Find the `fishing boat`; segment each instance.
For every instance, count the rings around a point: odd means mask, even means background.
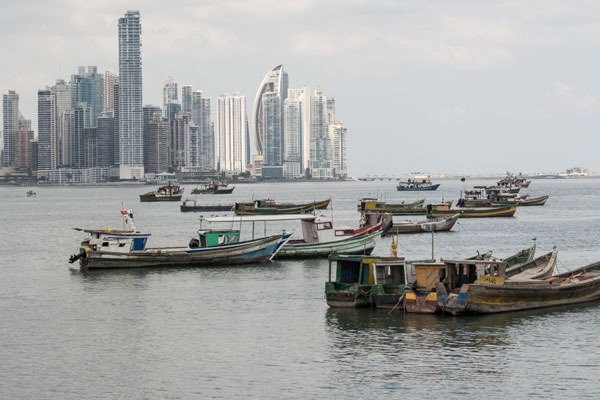
[[[94,229],[78,229],[90,235],[81,243],[80,252],[69,259],[71,263],[78,261],[82,269],[128,268],[151,267],[195,267],[258,263],[271,260],[279,250],[290,238],[291,234],[285,233],[240,242],[240,232],[236,230],[213,230],[199,229],[197,238],[193,238],[187,246],[171,247],[149,248],[145,245],[151,234],[138,232],[133,225],[133,216],[132,212],[121,211],[123,215],[131,220],[130,228],[118,231],[111,229],[98,230]]]
[[[316,209],[322,209],[327,208],[331,200],[331,199],[321,201],[317,201],[301,204],[294,204],[288,203],[271,205],[270,203],[263,200],[258,200],[251,202],[235,202],[234,211],[236,215],[263,215],[274,214],[272,215],[281,214],[303,214],[312,212]]]
[[[302,238],[288,240],[277,253],[276,258],[304,258],[327,257],[331,254],[356,254],[369,255],[375,247],[377,238],[381,235],[384,223],[382,220],[375,224],[362,226],[358,228],[353,228],[333,225],[332,220],[323,216],[307,215],[266,215],[264,216],[235,216],[202,218],[202,220],[209,223],[226,223],[233,226],[243,223],[252,223],[252,231],[254,236],[255,224],[261,222],[265,224],[265,233],[267,223],[286,221],[301,221],[301,230]]]
[[[394,222],[388,230],[386,230],[384,236],[396,234],[405,234],[431,232],[445,232],[451,230],[459,218],[459,213],[453,214],[455,215],[440,217],[435,217],[427,220],[416,222],[406,221]]]
[[[235,208],[233,204],[205,204],[201,202],[196,199],[185,199],[180,206],[180,212],[203,212],[214,211],[218,212],[223,211],[231,211]]]
[[[148,192],[139,196],[141,202],[147,202],[170,201],[180,201],[183,195],[184,189],[183,187],[169,183],[169,184],[165,186],[161,186],[152,192]]]
[[[424,215],[426,211],[424,204],[425,200],[423,199],[407,203],[403,202],[397,203],[389,203],[370,198],[362,198],[357,207],[359,211],[365,213],[383,213],[395,215]]]
[[[528,180],[521,176],[523,175],[516,176],[510,173],[508,173],[506,177],[499,181],[497,183],[498,186],[515,186],[524,187],[526,188],[530,186],[531,180]]]
[[[536,249],[536,240],[534,237],[532,246],[528,248],[522,250],[517,253],[501,260],[507,264],[507,268],[521,264],[522,265],[528,263],[532,261],[534,257]]]
[[[385,270],[386,266],[394,268],[394,277],[389,280],[400,281],[406,281],[405,268],[404,270],[405,262],[404,258],[398,257],[385,257],[350,255],[343,255],[337,254],[329,256],[329,278],[325,285],[325,295],[328,306],[334,308],[351,308],[368,307],[373,305],[372,291],[372,287],[375,283],[375,269],[381,269]],[[332,273],[335,273],[335,279],[333,279]],[[335,271],[333,271],[333,265],[335,265]],[[400,283],[394,283],[395,286]]]
[[[398,191],[435,191],[441,184],[434,184],[428,179],[408,179],[407,181],[403,181],[399,182],[398,186],[396,187]]]
[[[428,204],[426,211],[427,218],[438,217],[453,215],[458,213],[461,218],[476,218],[499,217],[513,217],[517,209],[517,205],[513,205],[494,207],[484,207],[462,208],[452,208],[447,204]]]
[[[510,268],[507,263],[506,278],[512,280],[535,279],[544,279],[550,277],[553,273],[555,269],[557,261],[557,254],[558,252],[555,247],[552,252],[547,253],[539,257],[528,262],[514,265]]]
[[[211,183],[203,185],[192,190],[191,194],[228,194],[232,193],[236,186],[228,187],[230,186],[226,183],[211,182]]]
[[[35,197],[37,196],[36,192],[32,191],[34,190],[29,190],[29,192],[28,190],[26,194],[27,196],[28,197]]]
[[[545,205],[550,195],[546,195],[537,197],[529,197],[529,195],[527,195],[522,197],[517,200],[519,206],[541,206]]]
[[[600,299],[600,262],[596,262],[589,265],[544,279],[506,279],[505,274],[501,266],[491,274],[481,276],[469,275],[467,279],[459,281],[457,275],[452,274],[438,284],[438,304],[443,311],[456,315],[461,314],[496,313],[583,303]],[[465,266],[460,262],[456,261],[451,264],[455,269]]]
[[[414,272],[414,281],[411,286],[407,286],[405,289],[403,308],[406,311],[412,313],[427,314],[439,312],[439,307],[437,303],[437,294],[435,290],[435,285],[443,278],[445,270],[445,264],[441,262],[437,264],[435,260],[428,262],[416,262],[413,264]],[[470,257],[467,260],[475,262],[480,261],[490,261],[492,253],[490,251],[483,253],[477,253],[476,256]]]
[[[312,204],[315,209],[327,209],[331,201],[331,198],[326,200],[320,201],[314,201],[311,203],[305,203],[301,204],[293,203],[279,203],[272,199],[258,199],[254,201],[255,205],[260,208],[265,208],[269,207],[282,209],[285,208],[292,208],[300,206]]]

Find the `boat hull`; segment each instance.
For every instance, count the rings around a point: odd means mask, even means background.
[[[323,201],[296,205],[283,205],[271,207],[255,207],[249,208],[242,207],[240,208],[236,207],[234,211],[236,215],[270,215],[293,214],[303,214],[312,212],[316,209],[326,209],[332,199],[328,199]]]
[[[153,193],[151,192],[139,196],[141,202],[153,202],[174,201],[180,201],[182,198],[183,194],[168,196],[157,196]]]
[[[458,220],[459,215],[455,214],[454,216],[444,217],[438,217],[438,221],[425,221],[417,223],[399,224],[394,224],[386,233],[386,235],[399,234],[408,234],[432,232],[443,232],[450,231]]]
[[[186,247],[174,248],[156,248],[126,253],[97,251],[90,251],[80,259],[80,265],[82,269],[140,268],[147,267],[194,267],[245,264],[258,263],[269,261],[289,238],[289,234],[272,236],[260,239],[237,243],[231,245],[192,249]]]
[[[521,206],[544,206],[547,201],[549,197],[549,195],[545,195],[545,196],[536,197],[536,198],[527,199],[523,199],[519,200],[518,205]]]
[[[441,295],[439,299],[440,306],[443,310],[454,315],[471,313],[475,314],[488,313],[497,313],[542,308],[584,303],[600,299],[600,263],[596,263],[589,266],[544,280],[508,281],[506,285],[499,286],[493,285],[472,284],[462,288],[460,294],[445,299]],[[557,279],[566,279],[567,283],[559,284],[552,283]],[[595,272],[595,274],[584,275],[587,269]]]
[[[204,206],[189,206],[181,205],[180,207],[180,211],[183,212],[194,212],[217,211],[230,211],[233,209],[233,205],[222,205],[224,206],[218,205],[212,206],[208,205]]]
[[[407,292],[404,299],[404,309],[408,312],[413,313],[430,314],[435,313],[439,311],[438,301],[436,293],[434,292],[421,293]]]
[[[312,258],[327,257],[331,254],[341,254],[370,255],[376,245],[376,240],[382,232],[377,232],[371,234],[335,242],[319,243],[288,243],[281,248],[275,258]]]
[[[433,191],[437,190],[440,185],[441,184],[431,184],[433,185],[411,187],[399,185],[397,187],[397,191]]]
[[[336,308],[355,308],[368,307],[372,306],[372,298],[370,294],[371,286],[351,285],[340,285],[333,282],[327,282],[325,291],[326,293],[326,300],[329,307]]]
[[[231,194],[233,191],[235,187],[231,187],[233,188],[224,189],[208,190],[202,190],[196,189],[192,190],[191,194]]]
[[[516,205],[512,206],[485,208],[466,208],[442,210],[438,210],[432,207],[427,209],[427,218],[435,217],[446,216],[457,214],[460,214],[460,218],[479,218],[502,217],[513,217],[517,209]]]

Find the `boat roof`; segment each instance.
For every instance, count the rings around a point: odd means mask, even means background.
[[[228,216],[223,216],[203,218],[200,219],[210,223],[243,222],[257,222],[264,221],[268,222],[295,220],[304,220],[313,221],[319,217],[312,214],[293,214],[289,215],[287,214],[285,215],[256,215],[244,216],[240,215]]]

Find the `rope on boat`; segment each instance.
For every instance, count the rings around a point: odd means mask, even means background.
[[[403,292],[398,301],[391,310],[387,313],[388,315],[393,312],[400,303],[404,303],[403,302],[405,296],[405,292],[404,294]]]

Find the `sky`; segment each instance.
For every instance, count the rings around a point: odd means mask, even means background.
[[[600,77],[600,2],[585,0],[503,0],[433,0],[411,1],[377,0],[248,0],[114,1],[87,2],[78,0],[18,1],[0,0],[0,92],[18,91],[21,111],[37,131],[37,90],[77,72],[77,66],[97,65],[99,70],[118,72],[117,20],[128,10],[140,10],[142,24],[143,104],[162,105],[162,87],[168,75],[181,84],[189,84],[213,100],[214,110],[218,94],[240,92],[246,95],[249,119],[258,86],[268,70],[283,63],[292,88],[306,85],[314,90],[319,84],[326,95],[336,99],[336,117],[347,127],[348,167],[350,176],[405,175],[414,172],[473,174],[512,172],[559,172],[576,165],[600,172]]]

